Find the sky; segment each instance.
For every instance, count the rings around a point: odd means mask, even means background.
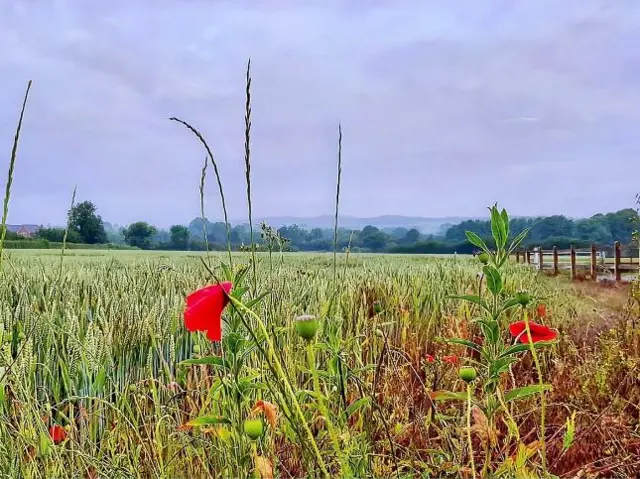
[[[632,206],[640,185],[638,170],[640,151],[640,3],[636,0],[365,0],[175,0],[90,2],[85,0],[3,0],[0,5],[0,180],[4,183],[18,115],[28,80],[33,80],[18,152],[9,213],[10,223],[63,224],[75,184],[78,200],[93,200],[104,220],[120,224],[143,220],[162,226],[187,222],[199,214],[199,182],[205,151],[188,129],[167,119],[175,115],[195,125],[208,140],[218,164],[231,219],[246,219],[246,189],[244,167],[244,81],[247,59],[252,58],[251,178],[254,216],[314,216],[334,212],[338,124],[343,128],[341,212],[356,216],[399,215],[432,217],[485,215],[487,205],[497,201],[514,215],[564,214],[578,218]],[[216,184],[210,168],[206,188],[206,216],[217,219],[223,217]]]

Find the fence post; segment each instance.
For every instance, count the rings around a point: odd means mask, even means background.
[[[539,267],[539,271],[541,271],[542,272],[544,267],[543,266],[543,250],[541,246],[538,247]]]
[[[520,261],[520,253],[519,249],[516,249],[516,263],[519,263]]]
[[[621,270],[620,266],[621,260],[621,251],[620,242],[616,241],[614,244],[614,269],[615,279],[617,282],[621,281]]]
[[[531,252],[527,249],[525,249],[525,251],[526,263],[529,264],[531,263]]]
[[[596,248],[595,244],[592,243],[591,248],[591,267],[590,272],[592,281],[597,281],[597,263]]]
[[[571,278],[573,281],[576,277],[576,254],[575,247],[571,244],[570,250],[570,254],[571,274]]]
[[[554,246],[553,249],[553,274],[556,275],[558,274],[558,251],[557,246]]]

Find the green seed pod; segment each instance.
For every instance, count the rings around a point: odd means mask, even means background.
[[[264,427],[263,423],[261,419],[247,419],[244,423],[244,431],[247,436],[253,440],[256,440],[261,437],[264,433]]]
[[[307,341],[311,341],[315,336],[318,329],[319,324],[315,316],[311,315],[303,315],[295,318],[295,329],[298,335]]]
[[[531,297],[530,294],[525,291],[521,291],[517,292],[515,297],[517,302],[521,305],[523,306],[527,306],[527,304],[531,301]]]
[[[378,337],[382,338],[384,335],[382,330],[377,328],[376,330],[375,328],[374,334]]]
[[[479,261],[483,264],[487,264],[489,262],[490,258],[489,254],[485,253],[487,252],[482,252],[477,256]]]
[[[25,339],[26,339],[26,335],[22,332],[19,332],[18,337],[19,340],[21,341]]]
[[[196,344],[194,345],[193,346],[193,352],[197,354],[200,353],[201,347],[200,349],[200,345]]]
[[[459,377],[464,381],[468,383],[469,383],[475,380],[477,376],[477,372],[475,368],[470,366],[465,366],[459,369]]]
[[[379,314],[382,310],[382,306],[380,302],[381,301],[375,301],[373,305],[373,309],[376,314]]]

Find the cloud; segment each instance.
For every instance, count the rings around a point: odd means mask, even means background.
[[[26,80],[34,80],[20,148],[10,215],[13,222],[62,223],[75,183],[81,199],[95,200],[105,220],[122,223],[143,219],[162,225],[185,222],[198,214],[198,182],[204,153],[191,133],[166,118],[175,115],[195,124],[211,143],[220,166],[232,218],[245,216],[243,156],[244,116],[244,71],[248,57],[252,59],[253,90],[252,173],[255,212],[259,215],[317,215],[333,211],[338,120],[344,128],[343,212],[355,215],[401,214],[431,216],[483,214],[485,206],[497,200],[516,214],[587,214],[629,206],[638,187],[630,174],[640,149],[637,131],[640,88],[634,78],[639,62],[640,6],[633,2],[533,1],[377,1],[357,3],[339,0],[254,2],[157,0],[152,7],[145,2],[11,1],[0,5],[0,43],[8,47],[0,58],[0,142],[9,151]],[[221,217],[215,182],[209,180],[207,210],[211,217]],[[547,182],[537,181],[543,169]],[[0,162],[5,172],[8,153]]]

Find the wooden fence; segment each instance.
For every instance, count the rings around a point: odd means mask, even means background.
[[[615,242],[613,247],[599,247],[593,244],[590,248],[576,249],[573,245],[570,249],[560,250],[556,247],[550,250],[544,250],[540,248],[517,250],[514,255],[517,263],[523,262],[535,266],[539,271],[556,275],[563,270],[569,270],[571,279],[589,279],[595,282],[601,276],[613,279],[618,282],[623,280],[623,275],[631,274],[637,277],[640,269],[637,247],[623,247],[619,242]]]

